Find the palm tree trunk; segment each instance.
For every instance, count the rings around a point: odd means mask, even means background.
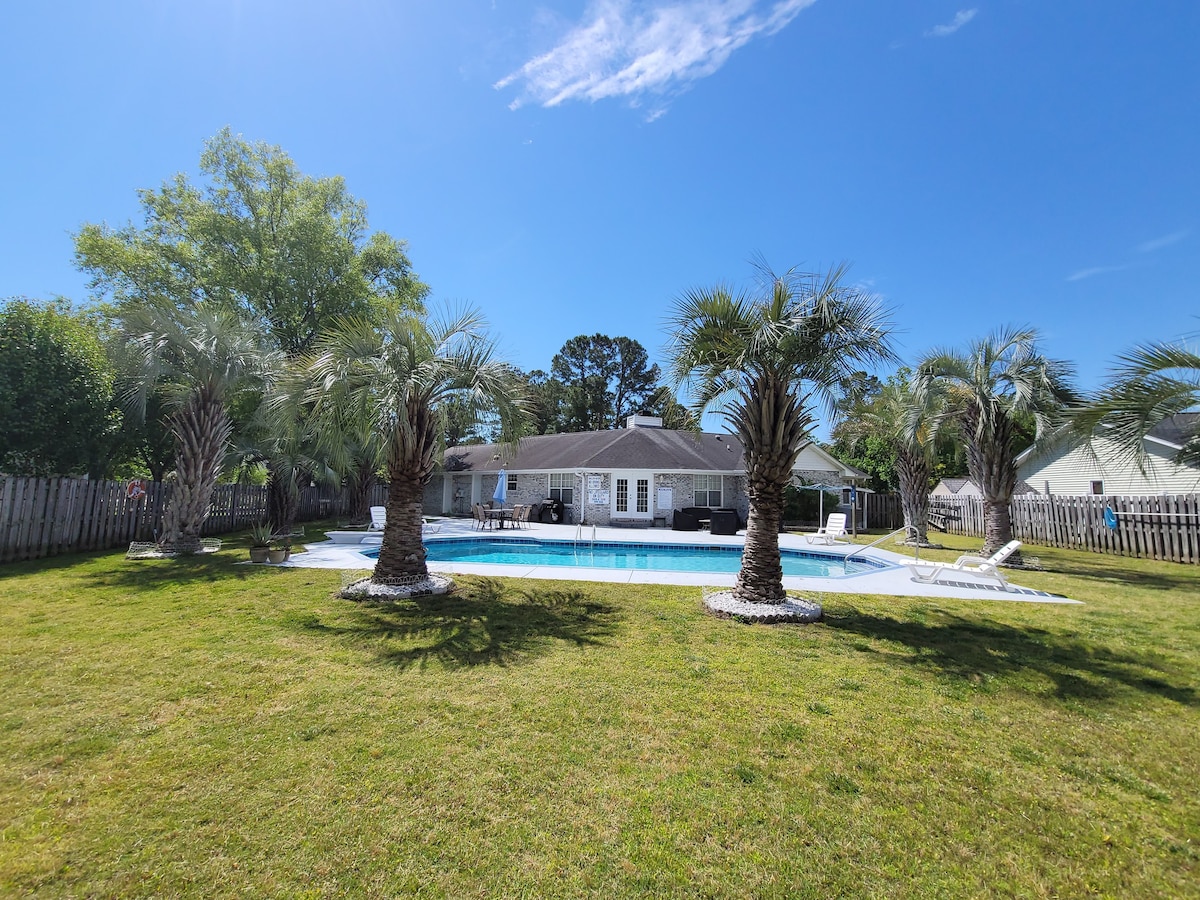
[[[991,555],[1012,540],[1012,528],[1010,502],[1016,486],[1015,455],[1012,451],[1012,423],[1005,417],[1001,417],[993,424],[993,433],[990,440],[976,441],[970,439],[973,435],[968,431],[967,451],[969,473],[982,492],[984,511],[984,544],[981,553],[984,557]],[[1009,563],[1018,565],[1022,562],[1018,552],[1009,557]]]
[[[298,507],[299,495],[296,469],[289,465],[279,466],[268,460],[267,505],[268,519],[275,535],[291,535]]]
[[[754,480],[749,485],[749,510],[742,564],[732,592],[736,600],[757,603],[779,603],[787,598],[782,582],[782,569],[778,535],[783,509],[783,486],[772,480]]]
[[[928,545],[929,481],[930,469],[927,458],[922,454],[914,453],[901,447],[897,450],[896,464],[904,523],[906,530],[906,541],[919,546]]]
[[[426,553],[422,539],[424,479],[390,471],[389,480],[386,522],[380,553],[372,578],[374,582],[384,584],[394,583],[401,578],[427,576]]]
[[[176,443],[176,480],[163,516],[163,545],[182,553],[195,553],[201,549],[201,529],[209,514],[213,490],[216,484],[225,447],[233,428],[223,404],[204,389],[194,392],[183,408],[172,416],[172,429]]]
[[[354,525],[361,525],[370,522],[370,497],[373,490],[378,481],[374,466],[368,462],[359,461],[347,477],[347,484],[349,495],[349,524]]]

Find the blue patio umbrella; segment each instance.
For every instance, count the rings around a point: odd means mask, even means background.
[[[493,500],[503,507],[507,496],[507,478],[505,470],[501,469],[498,474],[498,479],[496,488],[493,495]]]

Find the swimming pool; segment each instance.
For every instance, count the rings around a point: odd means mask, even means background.
[[[433,562],[484,563],[505,565],[574,567],[698,573],[737,574],[741,565],[742,548],[737,546],[719,546],[617,542],[578,543],[567,541],[550,541],[526,538],[493,539],[483,538],[446,538],[426,542],[427,560]],[[842,556],[824,553],[780,549],[784,576],[840,577],[885,569],[887,564],[871,558],[855,557],[845,569]],[[375,549],[360,551],[369,558],[377,558],[379,551]]]

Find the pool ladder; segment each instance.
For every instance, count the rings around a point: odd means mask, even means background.
[[[902,532],[907,531],[907,526],[903,526],[867,545],[855,550],[843,557],[843,574],[847,574],[848,570],[848,563],[851,558],[862,553],[871,548],[883,543],[890,538]]]
[[[582,529],[584,523],[581,522],[577,524],[576,534],[574,542],[577,548],[582,541]],[[593,523],[589,548],[589,549],[594,550],[594,545],[596,538],[596,525]]]

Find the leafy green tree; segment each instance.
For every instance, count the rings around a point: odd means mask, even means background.
[[[610,353],[610,338],[597,334],[592,336],[582,335],[569,339],[552,359],[551,374],[562,386],[563,401],[561,418],[564,430],[570,432],[604,430],[609,427],[611,404],[607,386],[614,373],[614,362]]]
[[[481,314],[471,311],[432,319],[404,312],[390,312],[377,323],[362,317],[345,319],[319,342],[317,355],[309,362],[310,398],[319,420],[342,415],[356,422],[371,420],[385,441],[388,482],[387,519],[373,581],[386,584],[405,577],[427,575],[422,534],[423,489],[433,472],[444,426],[444,407],[451,398],[462,399],[473,412],[493,411],[506,439],[517,436],[523,426],[523,384],[513,367],[498,360],[495,342],[486,335]]]
[[[990,555],[1012,540],[1010,503],[1017,481],[1015,458],[1022,444],[1034,439],[1044,439],[1063,421],[1066,408],[1076,400],[1071,384],[1073,370],[1069,363],[1044,356],[1038,345],[1038,333],[1033,328],[1005,328],[971,343],[965,352],[950,350],[933,351],[919,366],[915,382],[918,392],[943,390],[966,447],[970,477],[980,487],[984,505],[984,555]]]
[[[92,288],[113,298],[118,307],[166,299],[183,309],[200,300],[237,309],[245,318],[261,321],[289,358],[311,349],[319,333],[339,315],[369,315],[374,307],[419,309],[428,288],[413,274],[404,243],[379,232],[368,234],[365,204],[350,195],[341,177],[313,178],[300,174],[291,158],[280,147],[246,141],[226,128],[207,142],[199,164],[205,184],[197,188],[181,173],[157,190],[140,190],[144,224],[116,229],[94,224],[85,225],[75,237],[77,264],[92,276]]]
[[[277,353],[265,346],[260,329],[229,308],[201,302],[183,311],[173,302],[162,300],[129,307],[122,315],[126,358],[138,367],[127,369],[127,395],[133,409],[144,412],[148,398],[157,393],[162,399],[175,443],[175,482],[163,515],[163,544],[181,552],[195,552],[200,549],[201,528],[209,513],[212,492],[218,479],[234,427],[229,408],[247,391],[260,396],[269,386],[270,373],[279,371]]]
[[[662,421],[664,429],[697,432],[701,432],[701,419],[691,410],[679,402],[675,393],[668,385],[659,385],[642,407],[641,414],[659,417]]]
[[[611,423],[615,427],[623,427],[628,417],[640,411],[656,394],[661,374],[658,365],[650,365],[647,352],[641,343],[628,337],[612,338],[609,345],[613,360],[613,371],[610,390],[612,415]]]
[[[1147,458],[1145,439],[1151,429],[1177,414],[1200,408],[1200,353],[1183,341],[1173,342],[1155,342],[1136,347],[1120,356],[1108,384],[1073,415],[1073,427],[1081,438],[1090,439],[1101,425],[1105,426],[1104,436],[1122,448],[1124,454],[1144,471]],[[1181,464],[1200,465],[1200,430],[1186,436],[1175,460]]]
[[[256,322],[288,359],[304,355],[338,315],[375,317],[385,310],[420,310],[428,289],[412,271],[404,243],[381,232],[369,233],[365,205],[351,195],[340,177],[312,178],[301,174],[290,157],[277,146],[246,141],[226,128],[207,142],[199,164],[203,183],[196,187],[182,173],[156,190],[140,191],[144,224],[117,229],[87,224],[75,238],[77,263],[92,276],[92,288],[113,298],[119,315],[140,304],[170,302],[183,312],[197,302],[236,311],[244,320]],[[294,505],[296,482],[306,474],[296,461],[312,454],[314,447],[294,444],[305,431],[301,422],[275,422],[275,428],[263,433],[257,456],[267,465],[270,506],[284,518]],[[255,413],[235,402],[230,418],[237,423],[251,422]],[[300,411],[294,404],[284,404],[271,414],[276,421],[281,410]],[[290,528],[290,522],[275,522],[276,529]]]
[[[562,410],[564,402],[564,391],[562,382],[541,370],[534,370],[525,375],[528,403],[528,426],[533,434],[550,434],[559,433],[566,430],[562,418]]]
[[[114,373],[97,332],[87,317],[72,312],[67,302],[37,303],[24,299],[9,299],[0,306],[0,471],[22,475],[61,475],[89,473],[97,478],[105,475],[113,462],[112,454],[118,444],[120,417],[114,405]]]
[[[661,374],[658,366],[649,364],[647,352],[640,342],[627,337],[612,338],[602,334],[576,336],[567,341],[551,361],[551,377],[546,383],[545,400],[557,401],[558,411],[556,418],[560,431],[605,430],[623,425],[628,416],[645,407],[656,394]]]
[[[743,601],[774,603],[785,599],[778,539],[784,491],[799,453],[809,440],[819,400],[831,407],[838,383],[858,367],[892,359],[886,315],[875,298],[841,284],[847,268],[837,266],[821,277],[790,270],[779,276],[759,263],[761,290],[754,294],[736,293],[724,286],[689,291],[677,300],[671,314],[670,370],[677,385],[688,387],[699,412],[716,407],[725,415],[744,446],[750,504],[742,566],[734,588],[734,596]]]
[[[853,427],[853,419],[848,419],[833,431],[834,440],[826,448],[834,457],[866,473],[870,479],[868,485],[873,490],[881,492],[896,490],[897,486],[895,449],[888,441],[871,434],[863,434]]]

